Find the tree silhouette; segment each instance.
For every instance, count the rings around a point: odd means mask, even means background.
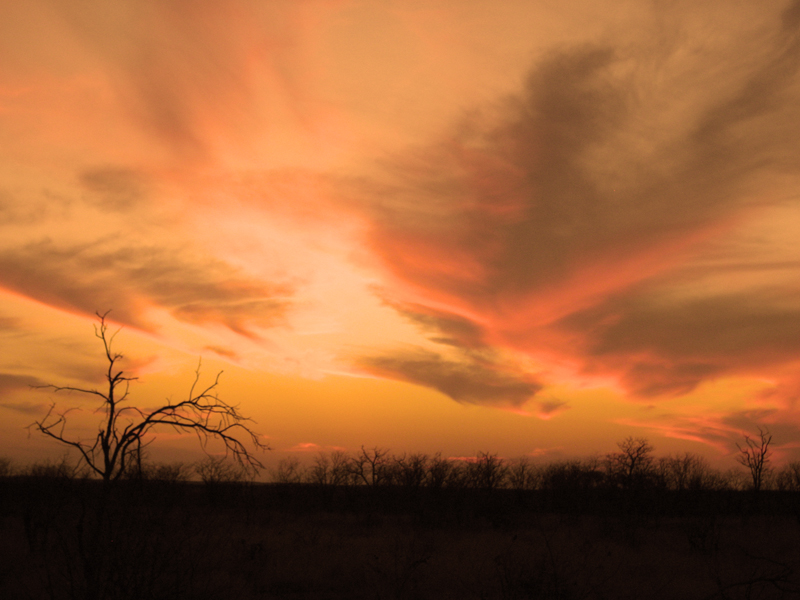
[[[375,486],[387,483],[387,480],[390,473],[389,464],[388,450],[376,447],[369,451],[362,445],[361,453],[351,458],[350,463],[351,472],[355,480],[369,486]]]
[[[766,429],[759,428],[759,439],[756,440],[745,434],[745,445],[743,446],[737,443],[739,453],[736,457],[737,461],[749,470],[753,484],[753,490],[756,492],[760,491],[763,485],[765,477],[770,471],[769,463],[772,452],[769,448],[772,438],[772,434]]]
[[[108,366],[104,376],[106,385],[104,390],[52,385],[39,386],[57,392],[74,392],[98,397],[100,404],[98,411],[104,413],[97,435],[93,442],[68,438],[64,433],[69,410],[57,413],[54,402],[45,417],[30,426],[61,443],[78,450],[83,462],[105,482],[115,481],[135,467],[141,471],[142,450],[153,440],[145,441],[146,436],[157,426],[168,426],[178,431],[191,431],[195,433],[204,449],[209,438],[215,438],[223,442],[226,449],[242,466],[255,470],[264,467],[234,434],[244,434],[257,449],[268,449],[248,425],[252,420],[240,414],[237,407],[219,398],[217,391],[221,371],[207,387],[199,387],[200,364],[197,369],[186,399],[173,404],[169,398],[164,406],[148,410],[127,404],[129,397],[129,383],[138,378],[125,376],[117,364],[124,356],[111,349],[116,333],[108,334],[107,313],[97,313],[100,325],[95,325],[95,336],[101,340]]]
[[[606,464],[610,476],[620,482],[623,487],[630,487],[643,481],[651,472],[654,460],[653,455],[653,447],[646,438],[634,438],[630,436],[618,443],[619,452],[606,455]]]

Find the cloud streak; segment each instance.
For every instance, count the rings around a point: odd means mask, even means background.
[[[44,385],[42,381],[36,377],[4,373],[0,373],[0,394],[6,394],[10,392],[24,389],[36,386]]]
[[[743,11],[727,35],[714,39],[693,38],[686,21],[689,12],[653,15],[662,32],[619,42],[599,42],[553,51],[532,69],[522,92],[504,101],[494,112],[465,118],[447,139],[392,161],[378,181],[356,183],[372,216],[372,247],[399,282],[392,293],[435,311],[416,320],[432,323],[443,306],[460,315],[458,329],[487,345],[529,353],[541,360],[559,356],[577,365],[577,375],[614,376],[631,395],[648,397],[683,394],[725,375],[768,373],[777,365],[799,360],[798,309],[793,287],[750,286],[733,292],[717,284],[689,295],[689,279],[695,289],[721,273],[707,262],[702,276],[688,274],[725,241],[747,239],[750,220],[796,198],[788,182],[800,179],[795,137],[800,129],[800,32],[797,26],[797,2],[785,10],[758,20],[746,52],[730,52],[740,42],[733,29],[751,27]],[[756,260],[747,268],[761,273]]]
[[[282,319],[289,303],[291,289],[285,285],[272,285],[246,277],[222,261],[209,257],[192,256],[185,249],[166,246],[117,246],[113,240],[104,240],[79,246],[60,246],[48,239],[18,248],[11,248],[0,251],[0,286],[61,308],[91,314],[98,310],[115,309],[115,319],[147,329],[151,328],[142,316],[148,306],[159,306],[168,310],[178,319],[193,323],[219,323],[240,334],[253,335],[252,326],[271,327]]]
[[[501,366],[476,359],[451,360],[437,353],[420,349],[411,349],[381,356],[362,358],[358,364],[369,373],[383,377],[401,380],[435,389],[456,401],[464,403],[519,407],[528,401],[541,389],[541,385],[531,378],[522,377],[517,373],[504,371]]]

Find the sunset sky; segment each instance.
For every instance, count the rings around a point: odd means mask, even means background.
[[[0,24],[0,454],[23,462],[60,456],[62,448],[24,429],[54,401],[71,412],[74,436],[95,437],[92,399],[30,388],[45,383],[93,387],[103,374],[102,347],[92,334],[96,311],[108,311],[127,373],[140,377],[130,390],[135,403],[148,407],[186,394],[200,359],[204,379],[223,371],[219,394],[250,416],[272,449],[267,461],[365,445],[466,457],[479,451],[558,458],[609,452],[626,435],[648,437],[659,453],[696,451],[727,467],[742,435],[766,426],[774,435],[777,461],[800,457],[800,2],[709,0],[322,0],[82,2],[28,0],[2,3]],[[152,448],[157,457],[192,460],[202,455],[193,439],[166,432]]]

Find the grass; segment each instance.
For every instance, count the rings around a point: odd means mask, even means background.
[[[689,496],[668,492],[652,495],[615,490],[549,491],[415,489],[231,483],[210,485],[187,482],[126,482],[106,490],[99,482],[65,477],[26,477],[1,479],[0,597],[97,600],[162,598],[369,599],[456,599],[793,598],[800,594],[800,500],[795,492],[769,492],[756,504],[747,492],[705,492]]]

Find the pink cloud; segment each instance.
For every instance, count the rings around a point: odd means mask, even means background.
[[[368,241],[390,274],[383,292],[391,304],[415,303],[418,314],[444,312],[458,315],[480,331],[483,347],[518,351],[539,362],[543,373],[565,373],[574,380],[607,380],[632,397],[664,398],[691,392],[702,383],[730,375],[768,376],[800,357],[800,310],[789,288],[752,288],[738,293],[710,285],[694,296],[682,293],[687,284],[716,274],[712,265],[698,272],[697,268],[723,240],[743,235],[753,217],[771,209],[771,195],[753,192],[761,178],[754,157],[794,165],[795,144],[776,132],[787,123],[800,123],[795,83],[800,72],[785,50],[799,43],[776,17],[767,50],[759,55],[759,64],[746,69],[734,60],[720,67],[731,84],[722,95],[698,93],[691,118],[666,124],[658,105],[628,94],[631,82],[620,74],[630,48],[596,45],[554,53],[533,68],[523,90],[507,102],[504,115],[492,126],[467,120],[451,137],[398,159],[386,169],[381,184],[363,185],[359,189],[372,226]],[[664,80],[643,75],[635,82],[645,98],[674,96],[676,89],[663,90]],[[733,135],[756,120],[762,128],[744,139]],[[669,49],[655,49],[655,60],[667,60]],[[771,100],[751,93],[757,84]]]

